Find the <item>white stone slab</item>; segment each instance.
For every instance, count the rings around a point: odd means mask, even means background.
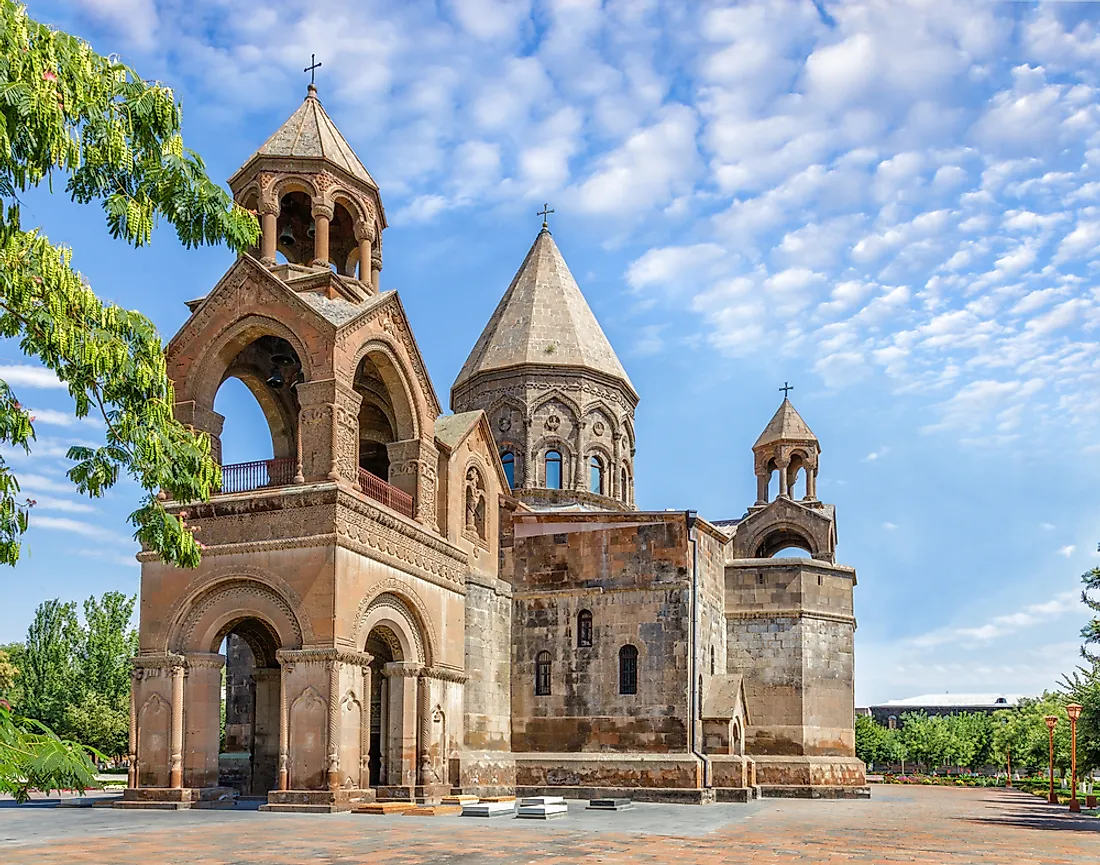
[[[521,805],[517,813],[517,817],[528,819],[552,819],[567,816],[568,809],[568,805],[563,802],[557,803],[552,803],[532,805]]]
[[[564,804],[566,800],[561,796],[538,796],[534,797],[523,797],[520,804],[524,806],[531,805]]]
[[[515,813],[515,801],[505,801],[503,802],[487,802],[471,803],[463,805],[462,816],[479,817],[490,817],[512,815]]]

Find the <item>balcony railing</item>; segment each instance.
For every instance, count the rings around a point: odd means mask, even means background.
[[[222,483],[218,492],[225,494],[245,492],[258,489],[288,485],[292,483],[295,473],[295,460],[288,458],[271,459],[226,465],[221,467]]]
[[[370,498],[411,518],[414,513],[412,496],[393,486],[365,469],[359,468],[359,481],[360,489]]]

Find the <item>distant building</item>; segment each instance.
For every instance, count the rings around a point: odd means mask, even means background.
[[[945,693],[918,696],[889,702],[871,707],[867,710],[857,709],[857,714],[869,713],[879,725],[891,728],[902,726],[902,716],[908,713],[923,713],[930,716],[941,716],[972,712],[983,712],[988,713],[1017,706],[1028,695],[991,693],[985,694],[949,694]]]

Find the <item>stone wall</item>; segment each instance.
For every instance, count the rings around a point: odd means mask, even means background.
[[[515,752],[681,752],[689,750],[690,554],[684,514],[517,514],[511,557],[514,564],[512,646],[512,744]],[[638,649],[638,694],[620,694],[619,650],[628,643]],[[543,651],[551,657],[551,694],[535,695],[536,658]],[[592,646],[578,646],[577,617],[583,609],[593,613]]]

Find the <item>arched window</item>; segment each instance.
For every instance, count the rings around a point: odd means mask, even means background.
[[[715,675],[716,663],[716,651],[714,646],[711,646],[710,655],[710,673],[712,676]]]
[[[619,693],[625,695],[632,695],[637,694],[637,667],[638,651],[636,647],[628,644],[622,647],[619,652]]]
[[[560,452],[556,450],[551,450],[546,453],[545,460],[545,486],[549,489],[562,489],[562,456]]]
[[[620,484],[620,497],[625,502],[629,502],[628,476],[625,467],[621,469]]]
[[[577,643],[578,647],[591,647],[593,644],[593,617],[591,611],[587,610],[582,610],[578,613],[577,622]]]
[[[501,455],[501,459],[505,475],[510,489],[514,489],[515,485],[515,455],[510,451],[506,451]]]
[[[604,494],[604,465],[599,456],[592,455],[589,460],[590,474],[590,491],[600,495]]]
[[[550,695],[551,691],[551,654],[547,651],[540,651],[536,657],[535,672],[535,693],[537,696]]]

